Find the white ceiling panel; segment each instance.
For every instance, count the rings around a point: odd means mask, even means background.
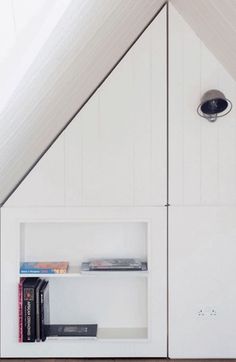
[[[49,37],[36,56],[1,110],[0,119],[0,203],[2,203],[28,171],[52,141],[65,126],[70,119],[92,93],[140,33],[164,4],[165,0],[72,0]]]

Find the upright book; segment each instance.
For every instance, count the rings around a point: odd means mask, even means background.
[[[25,279],[26,278],[21,278],[19,283],[18,286],[18,324],[18,340],[19,342],[23,342],[23,283]]]
[[[39,291],[40,299],[40,328],[39,326],[40,332],[40,339],[43,341],[45,341],[47,336],[47,330],[48,326],[50,323],[50,318],[49,299],[49,282],[45,280]]]
[[[35,340],[36,335],[35,331],[36,325],[35,326],[36,312],[36,289],[41,279],[37,278],[25,278],[24,282],[23,283],[23,342],[34,342]]]
[[[36,289],[36,341],[39,342],[40,342],[41,336],[41,309],[40,294],[40,290],[44,284],[45,282],[45,280],[40,280],[40,281]]]

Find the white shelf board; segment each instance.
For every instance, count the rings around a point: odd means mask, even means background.
[[[115,339],[113,340],[120,339],[147,339],[148,334],[147,332],[147,328],[98,328],[98,339]]]
[[[148,271],[91,271],[81,272],[80,268],[75,266],[71,266],[68,270],[68,272],[63,274],[50,274],[34,273],[28,274],[30,273],[19,274],[19,277],[31,277],[52,278],[63,278],[68,277],[66,278],[77,277],[100,277],[98,276],[107,277],[147,277],[148,275]]]
[[[115,340],[113,341],[120,340],[142,340],[147,341],[148,337],[147,328],[98,328],[98,331],[97,338],[91,337],[92,338],[86,337],[48,337],[46,341],[46,342],[57,341],[77,341],[75,342],[82,341],[99,342],[105,340]]]

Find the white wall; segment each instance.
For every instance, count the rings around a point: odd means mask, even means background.
[[[169,266],[169,352],[171,358],[220,358],[235,357],[236,322],[235,283],[236,268],[234,263],[236,226],[236,114],[234,108],[229,115],[213,124],[198,116],[196,110],[203,93],[212,88],[219,88],[235,105],[236,99],[236,86],[234,81],[202,43],[173,7],[170,6],[170,64],[169,104],[170,122],[169,127],[170,185],[169,251],[170,255]],[[7,202],[6,207],[23,206],[141,206],[146,205],[153,206],[164,205],[166,200],[166,78],[165,13],[163,12],[132,49],[72,123]]]
[[[171,358],[236,358],[236,302],[236,266],[235,262],[236,248],[236,112],[236,83],[203,44],[174,8],[170,6],[170,141],[170,195],[169,232],[169,353]],[[232,102],[234,107],[230,114],[212,123],[198,116],[196,110],[203,92],[213,88],[221,89]]]

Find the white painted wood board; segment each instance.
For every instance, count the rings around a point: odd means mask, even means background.
[[[169,333],[169,357],[174,358],[235,358],[236,354],[235,340],[236,336],[236,306],[235,302],[236,294],[236,268],[235,264],[236,242],[236,207],[232,206],[210,207],[195,207],[182,206],[178,207],[170,207],[169,216]]]

